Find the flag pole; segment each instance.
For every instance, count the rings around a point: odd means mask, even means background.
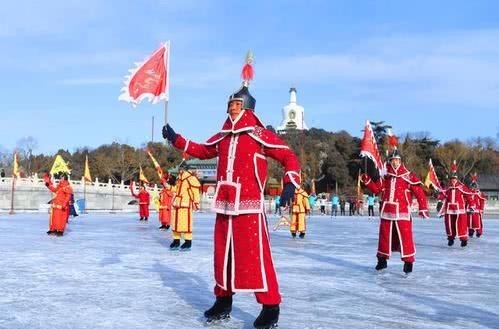
[[[15,214],[14,207],[14,198],[15,182],[17,177],[14,175],[12,182],[11,195],[11,208],[9,212],[10,215]]]
[[[86,214],[87,212],[86,194],[86,178],[83,179],[84,183],[84,206],[83,213]]]
[[[165,107],[164,112],[165,126],[166,126],[168,122],[167,116],[168,108],[169,94],[170,68],[170,54],[171,56],[170,49],[171,43],[169,40],[167,46],[167,51],[168,59],[166,63],[166,88],[165,93],[167,90],[167,96],[165,100]]]

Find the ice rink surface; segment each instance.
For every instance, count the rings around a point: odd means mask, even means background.
[[[189,252],[169,251],[171,232],[158,231],[157,214],[152,214],[148,223],[139,222],[136,214],[86,214],[71,220],[64,238],[47,236],[47,214],[19,214],[14,215],[0,214],[0,328],[13,329],[20,328],[87,329],[104,328],[206,328],[202,313],[214,302],[213,287],[212,243],[214,214],[198,212],[195,216],[193,249]],[[365,217],[345,217],[313,216],[308,220],[306,239],[292,239],[286,227],[271,231],[278,217],[269,215],[273,255],[283,296],[279,328],[433,328],[437,329],[478,328],[499,328],[499,220],[485,220],[485,230],[482,238],[472,238],[467,248],[447,246],[442,219],[415,220],[414,227],[417,252],[413,273],[407,277],[403,273],[399,254],[394,254],[383,274],[374,270],[376,259],[378,220],[369,220]],[[231,321],[212,328],[250,328],[260,309],[252,294],[236,294]]]

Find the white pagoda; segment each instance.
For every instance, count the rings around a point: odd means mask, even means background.
[[[293,130],[291,129],[300,130],[309,130],[304,120],[304,108],[297,104],[297,92],[295,87],[291,87],[289,92],[290,94],[290,98],[289,103],[282,108],[283,119],[281,125],[277,127],[277,132],[284,133],[288,130]]]

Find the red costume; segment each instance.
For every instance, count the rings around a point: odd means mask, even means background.
[[[140,220],[148,220],[149,214],[150,195],[149,194],[142,184],[139,188],[139,193],[137,194],[134,193],[134,184],[132,180],[130,187],[130,190],[133,197],[137,198],[139,201],[139,206]]]
[[[464,247],[468,238],[468,225],[466,213],[466,207],[468,204],[468,209],[477,209],[472,198],[473,192],[467,188],[464,184],[457,180],[457,174],[454,172],[446,191],[441,194],[440,198],[444,200],[444,203],[439,213],[440,217],[445,215],[445,226],[447,237],[448,235],[449,246],[451,246],[456,236],[462,241],[461,244]]]
[[[46,185],[50,191],[56,194],[51,201],[51,207],[49,223],[49,229],[48,234],[55,233],[62,235],[65,230],[66,225],[69,214],[69,203],[73,190],[69,183],[68,179],[62,178],[57,186],[54,186],[51,180],[47,178],[46,181]]]
[[[174,146],[197,158],[206,159],[218,156],[217,178],[218,182],[213,207],[216,213],[214,258],[216,287],[215,285],[215,296],[226,296],[236,292],[254,292],[259,303],[275,305],[280,303],[281,299],[278,289],[278,285],[270,251],[267,221],[265,216],[263,192],[267,173],[267,156],[280,162],[285,168],[284,183],[291,182],[298,186],[300,179],[299,173],[300,167],[296,156],[282,140],[264,126],[253,112],[246,110],[235,120],[227,119],[220,132],[212,137],[204,144],[198,144],[185,139],[179,134]]]
[[[428,219],[427,201],[422,187],[422,183],[416,175],[407,170],[402,163],[396,171],[388,162],[386,166],[387,171],[386,175],[382,178],[376,181],[371,180],[367,175],[362,175],[362,182],[375,194],[382,193],[382,205],[380,213],[380,222],[378,252],[376,256],[388,259],[393,251],[397,251],[401,253],[402,261],[411,263],[414,262],[416,251],[413,239],[411,209],[410,209],[413,197],[416,197],[419,207],[420,214]]]
[[[281,197],[281,205],[286,205],[291,202],[295,188],[299,187],[300,179],[300,166],[297,157],[282,140],[266,128],[254,113],[255,100],[246,87],[253,76],[253,70],[251,66],[252,55],[249,53],[242,72],[243,86],[229,97],[227,110],[228,116],[220,132],[212,137],[204,144],[198,144],[185,139],[179,135],[167,124],[163,129],[163,135],[177,148],[196,158],[205,159],[218,157],[217,174],[217,184],[212,209],[217,213],[214,234],[214,272],[216,284],[214,290],[216,301],[204,314],[208,320],[225,318],[230,314],[232,307],[232,295],[237,292],[254,292],[258,302],[262,304],[262,310],[253,325],[257,328],[271,328],[278,322],[281,298],[270,249],[268,225],[265,215],[264,189],[267,176],[267,156],[277,160],[284,168],[284,185]]]
[[[478,185],[476,181],[478,177],[476,173],[472,177],[470,187],[472,193],[470,206],[468,208],[468,233],[471,238],[476,230],[476,236],[479,237],[483,234],[483,224],[482,220],[485,203],[486,197],[479,189]]]
[[[160,191],[159,196],[159,221],[162,226],[170,226],[171,216],[172,202],[174,195],[172,186],[167,185]]]

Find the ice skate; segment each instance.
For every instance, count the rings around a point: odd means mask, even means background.
[[[190,240],[185,240],[183,244],[180,247],[180,251],[190,251],[191,249],[192,241]]]
[[[217,297],[215,302],[212,307],[204,312],[204,316],[207,318],[206,323],[209,324],[215,323],[224,320],[230,319],[230,314],[232,307],[232,295],[227,297]]]
[[[387,262],[386,258],[385,258],[378,256],[378,262],[375,268],[378,271],[382,270],[386,268],[387,268]]]
[[[412,272],[413,268],[413,263],[409,262],[404,262],[403,271],[404,273],[408,274]]]
[[[279,305],[263,305],[262,309],[259,315],[254,322],[254,327],[258,329],[265,329],[276,328],[279,317],[279,311],[280,313]]]
[[[171,251],[175,250],[178,250],[180,245],[180,239],[174,239],[172,243],[171,243],[169,247]]]

